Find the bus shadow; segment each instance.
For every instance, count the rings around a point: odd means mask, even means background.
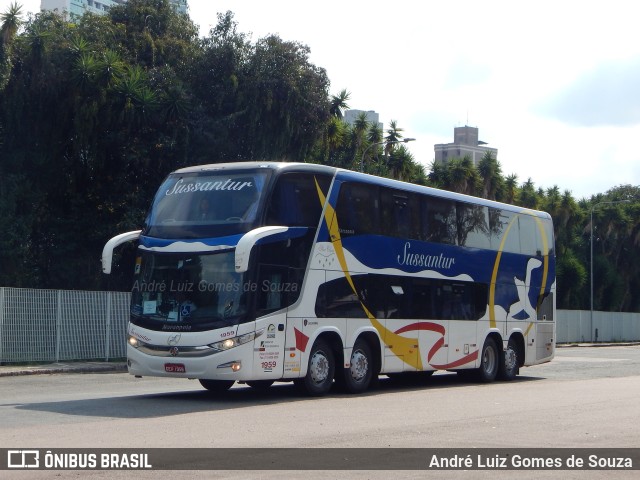
[[[319,399],[307,396],[299,391],[292,383],[277,383],[267,389],[256,389],[243,385],[237,385],[227,392],[222,393],[213,393],[203,389],[150,394],[48,402],[16,405],[15,408],[20,410],[48,412],[64,415],[126,419],[143,418],[156,418],[193,413],[233,410],[267,405],[313,401],[317,402],[325,398],[356,398],[399,393],[405,391],[425,390],[425,392],[456,388],[468,388],[472,385],[490,388],[503,382],[483,384],[461,378],[454,373],[436,375],[419,381],[410,379],[398,380],[381,376],[374,387],[359,396],[342,392],[335,388],[325,397]],[[542,377],[519,377],[510,384],[516,384],[545,379]]]
[[[426,389],[431,390],[435,390],[455,388],[465,388],[469,386],[484,386],[489,387],[493,385],[511,383],[515,384],[532,381],[541,380],[545,379],[542,377],[535,377],[519,376],[511,382],[501,382],[483,383],[471,378],[464,377],[452,372],[447,372],[434,375],[427,378],[413,378],[409,376],[400,379],[381,376],[376,389],[372,389],[369,393],[374,394],[378,392],[391,392],[405,390],[421,390]]]

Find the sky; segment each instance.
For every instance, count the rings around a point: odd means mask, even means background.
[[[350,108],[377,111],[386,129],[390,120],[396,120],[406,136],[417,140],[406,145],[416,160],[428,167],[434,157],[434,144],[453,142],[453,127],[468,125],[478,127],[480,140],[497,149],[503,175],[517,174],[520,184],[531,178],[536,187],[547,189],[556,186],[579,199],[625,184],[640,185],[640,98],[640,42],[637,23],[640,7],[636,1],[554,0],[527,2],[488,0],[400,0],[390,1],[282,0],[189,0],[189,14],[205,36],[216,23],[218,12],[234,11],[239,31],[250,34],[253,42],[272,33],[287,41],[297,41],[310,47],[310,62],[325,69],[331,82],[330,95],[348,89]],[[38,12],[41,0],[18,0],[26,12]],[[0,12],[5,12],[11,0],[0,0]]]

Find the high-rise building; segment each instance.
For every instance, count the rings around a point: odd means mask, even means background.
[[[453,158],[461,158],[468,156],[476,167],[484,155],[489,151],[496,160],[497,158],[498,149],[484,146],[486,143],[479,140],[478,128],[467,126],[454,128],[454,143],[438,144],[434,145],[435,155],[435,162],[444,163]]]
[[[126,3],[128,0],[41,0],[41,10],[56,10],[61,13],[66,11],[71,18],[81,16],[86,12],[90,12],[96,14],[104,14],[110,7],[114,5]],[[187,13],[188,8],[187,4],[187,0],[169,0],[174,6],[179,13]]]
[[[353,109],[345,111],[343,121],[352,126],[361,114],[364,114],[367,121],[370,125],[374,125],[382,130],[383,124],[379,120],[379,114],[372,110],[366,111]]]

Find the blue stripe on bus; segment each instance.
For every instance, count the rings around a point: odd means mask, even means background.
[[[460,281],[471,281],[487,284],[491,283],[492,269],[498,252],[477,249],[373,235],[362,235],[342,238],[342,246],[367,268],[368,272],[351,272],[352,274],[363,273],[391,268],[413,275],[424,272],[426,277],[434,276],[425,272],[434,272],[448,278],[454,279],[462,275],[472,277]],[[525,255],[503,252],[496,282],[495,304],[501,306],[506,310],[519,299],[516,279],[524,282],[523,274],[527,271],[527,265],[532,258],[537,258],[542,264],[542,257],[532,257]],[[528,285],[528,296],[532,306],[537,304],[543,277],[543,267],[531,269]],[[555,266],[551,256],[545,291],[548,292],[555,277]]]
[[[177,242],[188,243],[201,243],[213,247],[227,245],[235,247],[243,234],[230,235],[232,236],[209,238],[185,239],[163,239],[152,237],[140,236],[140,245],[146,248],[162,248],[167,247]]]

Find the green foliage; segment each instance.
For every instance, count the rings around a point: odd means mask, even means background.
[[[253,44],[237,32],[232,13],[223,14],[207,39],[198,38],[196,27],[187,16],[176,14],[166,0],[134,0],[111,9],[107,16],[85,15],[74,23],[48,11],[29,19],[20,32],[15,8],[2,17],[3,48],[10,44],[10,62],[3,56],[3,82],[0,97],[0,217],[6,233],[0,242],[0,280],[1,284],[51,288],[102,288],[103,282],[98,261],[103,244],[116,233],[139,228],[157,186],[168,172],[186,164],[213,163],[225,159],[281,158],[299,159],[314,146],[329,117],[328,82],[325,71],[309,63],[307,46],[270,36]],[[126,288],[126,273],[110,283],[110,288]]]
[[[7,84],[13,64],[12,59],[12,47],[15,37],[22,22],[20,15],[21,13],[21,6],[13,2],[5,13],[0,14],[0,91],[2,91]]]
[[[625,185],[580,202],[556,186],[543,190],[530,179],[520,184],[516,175],[504,176],[498,161],[486,154],[476,167],[469,158],[453,159],[444,164],[434,163],[426,171],[401,142],[404,131],[395,120],[384,133],[363,116],[350,126],[341,119],[351,94],[345,89],[331,97],[326,71],[310,63],[308,46],[273,35],[253,41],[240,31],[232,13],[219,14],[217,23],[203,39],[188,16],[176,14],[166,0],[131,0],[101,16],[87,14],[73,23],[51,12],[40,13],[23,22],[19,5],[13,3],[0,17],[0,230],[0,285],[49,288],[128,288],[134,248],[122,247],[115,260],[123,267],[107,279],[101,276],[98,258],[104,243],[115,234],[140,227],[157,186],[168,172],[185,165],[259,159],[307,161],[354,169],[380,175],[548,211],[554,219],[557,260],[558,304],[559,308],[588,308],[591,232],[594,246],[594,303],[596,308],[640,312],[640,186]]]

